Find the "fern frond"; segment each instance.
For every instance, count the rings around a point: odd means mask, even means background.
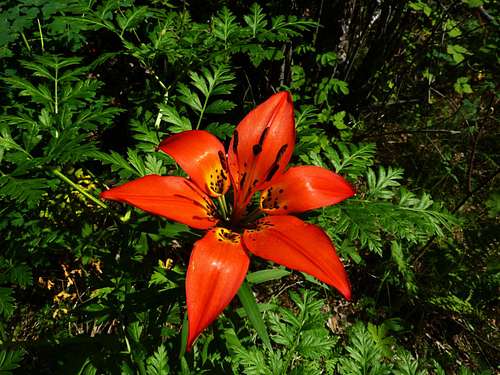
[[[147,366],[147,374],[152,375],[166,375],[170,373],[168,362],[168,356],[165,347],[162,345],[160,345],[153,355],[147,358],[146,362]]]
[[[9,288],[0,287],[0,315],[4,315],[2,316],[7,319],[8,318],[13,314],[14,310],[14,301],[15,301],[12,295],[12,290],[13,289]],[[1,365],[1,361],[0,359],[0,363]]]
[[[49,184],[49,180],[42,178],[17,178],[7,175],[2,175],[0,178],[0,197],[4,199],[8,199],[16,201],[20,203],[25,202],[31,207],[39,201],[47,188]]]
[[[12,371],[20,367],[20,363],[24,356],[25,352],[22,350],[6,351],[8,350],[0,350],[0,374],[5,375],[12,375],[11,369]]]

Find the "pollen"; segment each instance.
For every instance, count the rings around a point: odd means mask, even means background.
[[[241,242],[241,238],[239,234],[227,229],[223,228],[218,228],[214,231],[216,231],[216,237],[219,242],[224,242],[222,241],[238,244]]]

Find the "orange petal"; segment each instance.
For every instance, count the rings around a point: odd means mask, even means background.
[[[274,177],[279,175],[285,168],[289,161],[293,152],[295,140],[295,129],[292,98],[288,92],[281,92],[274,95],[251,111],[238,125],[231,140],[228,155],[229,168],[236,193],[235,198],[236,216],[239,216],[255,191],[260,190],[268,186]]]
[[[231,184],[228,176],[227,165],[224,147],[220,141],[213,135],[207,131],[197,130],[183,132],[172,136],[166,139],[160,144],[159,148],[176,160],[180,167],[189,175],[191,179],[197,186],[208,194],[214,197],[220,196],[226,192]]]
[[[103,199],[113,200],[127,203],[143,210],[187,225],[199,229],[207,229],[212,227],[216,224],[217,220],[214,215],[216,209],[208,196],[200,190],[190,181],[182,177],[168,176],[149,175],[124,184],[101,193],[100,197]]]
[[[249,259],[242,246],[239,235],[224,228],[215,228],[210,231],[200,240],[195,243],[190,259],[186,279],[186,292],[189,326],[187,349],[190,350],[192,344],[203,330],[212,323],[230,302],[236,294],[246,275],[249,264]]]
[[[281,215],[294,212],[297,213],[335,204],[340,202],[354,195],[355,192],[351,185],[341,176],[321,167],[311,166],[300,166],[291,168],[282,175],[278,177],[273,182],[272,186],[261,192],[260,203],[261,209],[268,214],[277,215]]]
[[[243,235],[244,246],[255,255],[299,271],[305,272],[334,287],[349,300],[351,296],[351,292],[348,277],[331,241],[322,229],[312,224],[306,223],[294,216],[270,216],[257,221],[257,230],[246,230]]]

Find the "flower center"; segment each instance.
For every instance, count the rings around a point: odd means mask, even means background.
[[[237,233],[225,228],[217,228],[215,234],[216,232],[216,235],[217,241],[222,242],[228,242],[236,244],[239,244],[241,241],[241,236]]]
[[[251,223],[260,218],[264,213],[259,206],[258,200],[255,200],[255,204],[250,203],[245,209],[245,215],[242,216],[236,219],[233,214],[234,207],[226,201],[226,195],[219,195],[214,202],[215,211],[213,215],[221,220],[218,224],[221,228],[227,228],[228,230],[237,232],[244,228],[248,228]]]

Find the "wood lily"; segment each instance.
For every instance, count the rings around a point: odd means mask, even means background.
[[[326,169],[314,166],[298,166],[285,169],[292,155],[295,141],[295,129],[292,100],[289,92],[280,92],[271,97],[248,114],[237,127],[226,152],[222,143],[209,132],[198,130],[188,131],[171,136],[162,142],[159,148],[175,159],[190,178],[149,175],[103,192],[100,198],[125,202],[143,210],[208,232],[193,246],[186,277],[186,295],[189,325],[188,350],[203,330],[214,321],[235,296],[247,273],[251,254],[309,274],[335,288],[349,300],[351,295],[348,277],[331,241],[322,229],[290,215],[334,204],[354,195],[354,190],[342,177]],[[232,205],[226,202],[225,195],[232,195]],[[253,211],[248,208],[255,202],[256,207]]]

